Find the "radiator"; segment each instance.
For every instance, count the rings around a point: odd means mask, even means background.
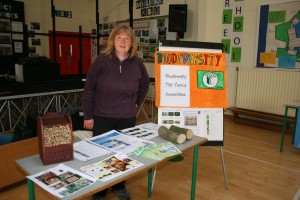
[[[281,115],[284,115],[284,103],[296,100],[300,100],[300,71],[293,71],[266,69],[243,69],[239,68],[238,72],[237,83],[237,88],[236,107],[239,108],[262,112]],[[289,116],[294,116],[294,111],[289,112]]]

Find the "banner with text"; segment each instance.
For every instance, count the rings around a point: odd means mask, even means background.
[[[226,108],[228,103],[227,101],[226,78],[226,63],[225,54],[221,53],[199,52],[179,52],[157,51],[155,55],[155,73],[156,99],[155,103],[157,107],[181,107],[204,108]]]

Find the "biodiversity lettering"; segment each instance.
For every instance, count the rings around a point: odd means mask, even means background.
[[[202,65],[218,67],[220,64],[221,59],[224,54],[206,53],[184,53],[164,52],[157,52],[156,54],[156,58],[157,64],[179,65],[197,65],[201,66]]]

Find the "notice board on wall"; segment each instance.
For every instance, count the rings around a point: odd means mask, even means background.
[[[183,41],[174,41],[166,40],[161,42],[159,49],[155,55],[155,69],[156,105],[158,108],[158,124],[168,127],[172,125],[177,125],[181,127],[192,129],[194,134],[208,139],[207,145],[218,146],[222,146],[224,141],[223,114],[223,109],[227,107],[226,80],[226,65],[225,54],[222,53],[222,43],[215,43]]]
[[[300,68],[300,18],[299,1],[291,0],[286,0],[286,2],[265,4],[260,6],[260,12],[258,32],[256,64],[259,67],[293,68]]]
[[[11,75],[15,74],[15,66],[16,61],[28,54],[28,43],[25,37],[26,36],[25,31],[25,23],[24,6],[24,2],[15,1],[7,0],[1,0],[0,3],[0,57],[1,63],[0,70],[0,74],[11,74]]]
[[[145,62],[154,62],[154,55],[157,50],[158,50],[160,41],[167,40],[175,40],[176,38],[176,33],[174,32],[169,32],[168,29],[168,16],[162,16],[158,17],[153,17],[138,19],[133,20],[133,27],[132,27],[136,37],[138,44],[138,54],[139,58]],[[129,25],[129,21],[118,21],[117,24],[122,23]]]

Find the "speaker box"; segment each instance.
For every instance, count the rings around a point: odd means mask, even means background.
[[[30,64],[25,64],[19,65],[21,64],[15,64],[15,71],[16,81],[18,82],[22,82],[47,81],[58,80],[60,77],[60,64],[58,63],[34,63]]]
[[[187,14],[187,5],[185,4],[170,4],[169,7],[169,15],[168,26],[169,32],[179,32],[181,33],[186,32]]]

